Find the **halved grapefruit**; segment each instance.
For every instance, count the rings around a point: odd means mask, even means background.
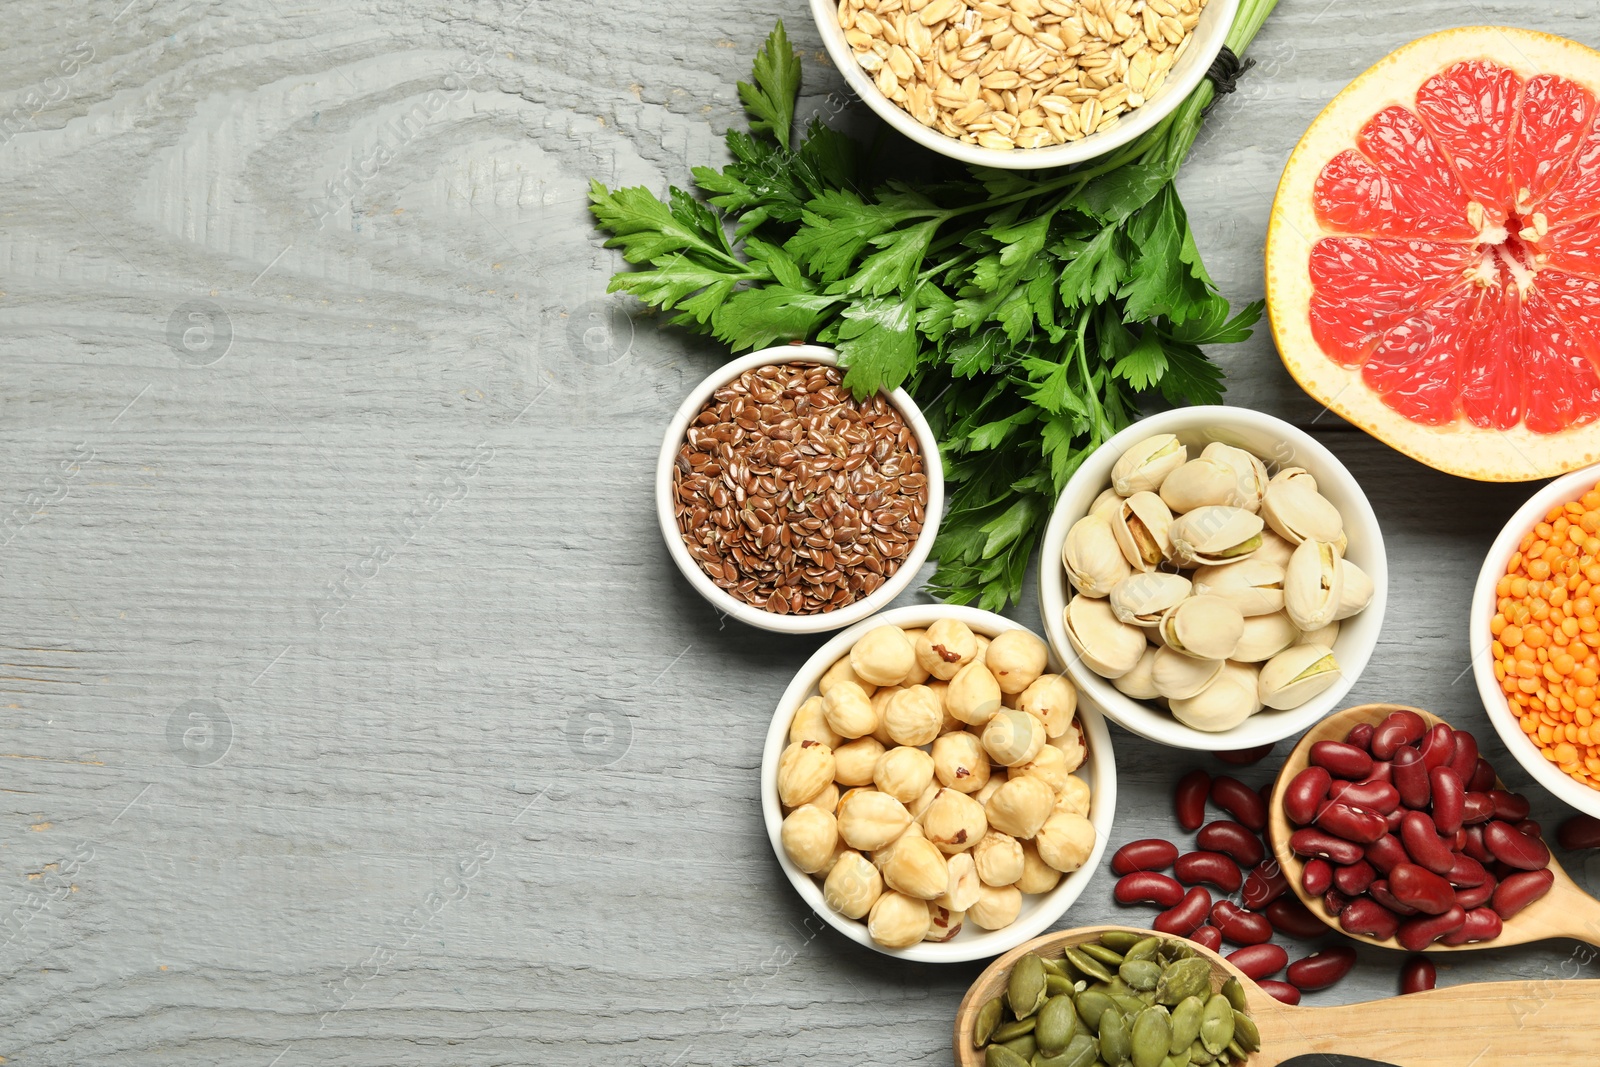
[[[1275,340],[1287,369],[1313,397],[1393,447],[1443,471],[1483,481],[1518,481],[1545,477],[1600,461],[1600,53],[1560,37],[1517,29],[1478,27],[1436,33],[1399,49],[1354,81],[1316,118],[1287,165],[1272,212],[1267,244],[1267,298]]]

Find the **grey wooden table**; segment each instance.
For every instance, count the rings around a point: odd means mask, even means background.
[[[740,118],[733,83],[778,15],[805,52],[807,109],[842,91],[799,0],[764,0],[711,10],[680,0],[568,6],[541,0],[232,0],[12,0],[0,50],[0,719],[0,1057],[17,1064],[943,1065],[953,1007],[979,966],[904,966],[823,931],[783,880],[758,818],[759,744],[778,693],[818,640],[785,640],[722,622],[673,571],[655,529],[649,480],[662,426],[685,391],[727,355],[604,296],[617,257],[602,248],[584,209],[585,182],[681,184]],[[1217,111],[1181,182],[1211,271],[1237,300],[1261,296],[1260,250],[1276,176],[1298,134],[1338,87],[1390,49],[1429,30],[1467,22],[1524,23],[1598,43],[1592,1],[1285,0],[1254,51],[1261,64]],[[1390,543],[1393,583],[1382,645],[1351,699],[1414,702],[1476,727],[1505,768],[1470,681],[1464,616],[1481,552],[1528,488],[1473,485],[1426,470],[1318,413],[1260,337],[1216,354],[1231,375],[1230,400],[1310,424],[1368,487]],[[1199,760],[1118,734],[1118,841],[1167,830],[1166,783]],[[1566,943],[1450,958],[1441,981],[1600,974]],[[1357,976],[1310,1003],[1390,994],[1396,957],[1365,951]],[[1103,875],[1068,916],[1072,924],[1119,917]],[[1562,813],[1533,789],[1546,825]],[[1600,860],[1577,871],[1600,891]],[[1013,614],[1037,625],[1031,596]]]

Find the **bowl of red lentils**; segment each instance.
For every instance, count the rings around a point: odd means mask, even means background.
[[[1476,585],[1470,627],[1474,675],[1490,718],[1509,750],[1541,784],[1570,806],[1600,818],[1600,465],[1569,473],[1548,483],[1514,514],[1489,551]]]
[[[657,515],[668,552],[689,583],[721,613],[762,629],[798,634],[827,632],[853,625],[886,606],[912,584],[931,551],[944,506],[943,471],[933,431],[909,395],[898,389],[857,398],[848,386],[836,352],[820,345],[792,344],[754,352],[724,365],[690,392],[666,430],[656,470]]]

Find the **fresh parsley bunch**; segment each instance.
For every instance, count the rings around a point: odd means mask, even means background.
[[[859,394],[906,385],[941,439],[948,496],[931,590],[948,601],[999,609],[1016,596],[1056,496],[1087,454],[1137,417],[1139,394],[1156,390],[1171,404],[1218,402],[1222,375],[1199,346],[1243,341],[1263,310],[1255,303],[1234,315],[1204,269],[1173,179],[1215,94],[1209,81],[1144,137],[1089,165],[1037,174],[975,169],[941,180],[879,172],[866,146],[814,119],[796,143],[792,134],[802,71],[780,22],[756,57],[752,82],[738,85],[751,130],[726,134],[732,163],[692,171],[703,199],[673,187],[664,201],[645,189],[591,186],[592,212],[627,261],[645,268],[616,274],[609,287],[674,315],[673,324],[713,335],[737,352],[801,338],[835,345],[848,365],[847,383]],[[1237,53],[1251,41],[1277,0],[1244,0],[1228,42]]]

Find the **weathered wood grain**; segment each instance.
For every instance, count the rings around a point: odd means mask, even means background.
[[[720,131],[740,119],[733,81],[779,14],[807,55],[806,108],[835,110],[843,100],[801,3],[770,0],[711,10],[679,0],[588,7],[537,0],[377,0],[337,3],[40,0],[8,9],[0,79],[0,830],[0,1055],[17,1064],[944,1064],[953,1008],[979,967],[906,967],[824,933],[783,881],[763,834],[755,789],[760,740],[779,692],[818,640],[783,640],[722,622],[673,572],[655,530],[649,482],[661,426],[682,395],[725,355],[604,297],[615,259],[590,227],[583,199],[588,178],[661,188],[721,154]],[[1426,30],[1467,20],[1529,23],[1594,42],[1589,5],[1283,0],[1239,95],[1220,104],[1182,184],[1213,274],[1240,301],[1261,295],[1261,240],[1276,175],[1300,130],[1341,84],[1389,49]],[[1474,725],[1505,768],[1468,678],[1464,615],[1480,555],[1525,490],[1474,485],[1431,472],[1336,424],[1298,394],[1263,336],[1217,355],[1231,373],[1231,400],[1310,423],[1369,487],[1390,544],[1394,587],[1382,647],[1351,701],[1403,700]],[[1165,831],[1165,783],[1196,760],[1119,735],[1119,841]],[[1450,960],[1442,980],[1596,973],[1555,944]],[[1390,993],[1396,960],[1376,951],[1324,1003]],[[1099,881],[1067,921],[1123,918]],[[1031,595],[1014,616],[1037,621]]]

